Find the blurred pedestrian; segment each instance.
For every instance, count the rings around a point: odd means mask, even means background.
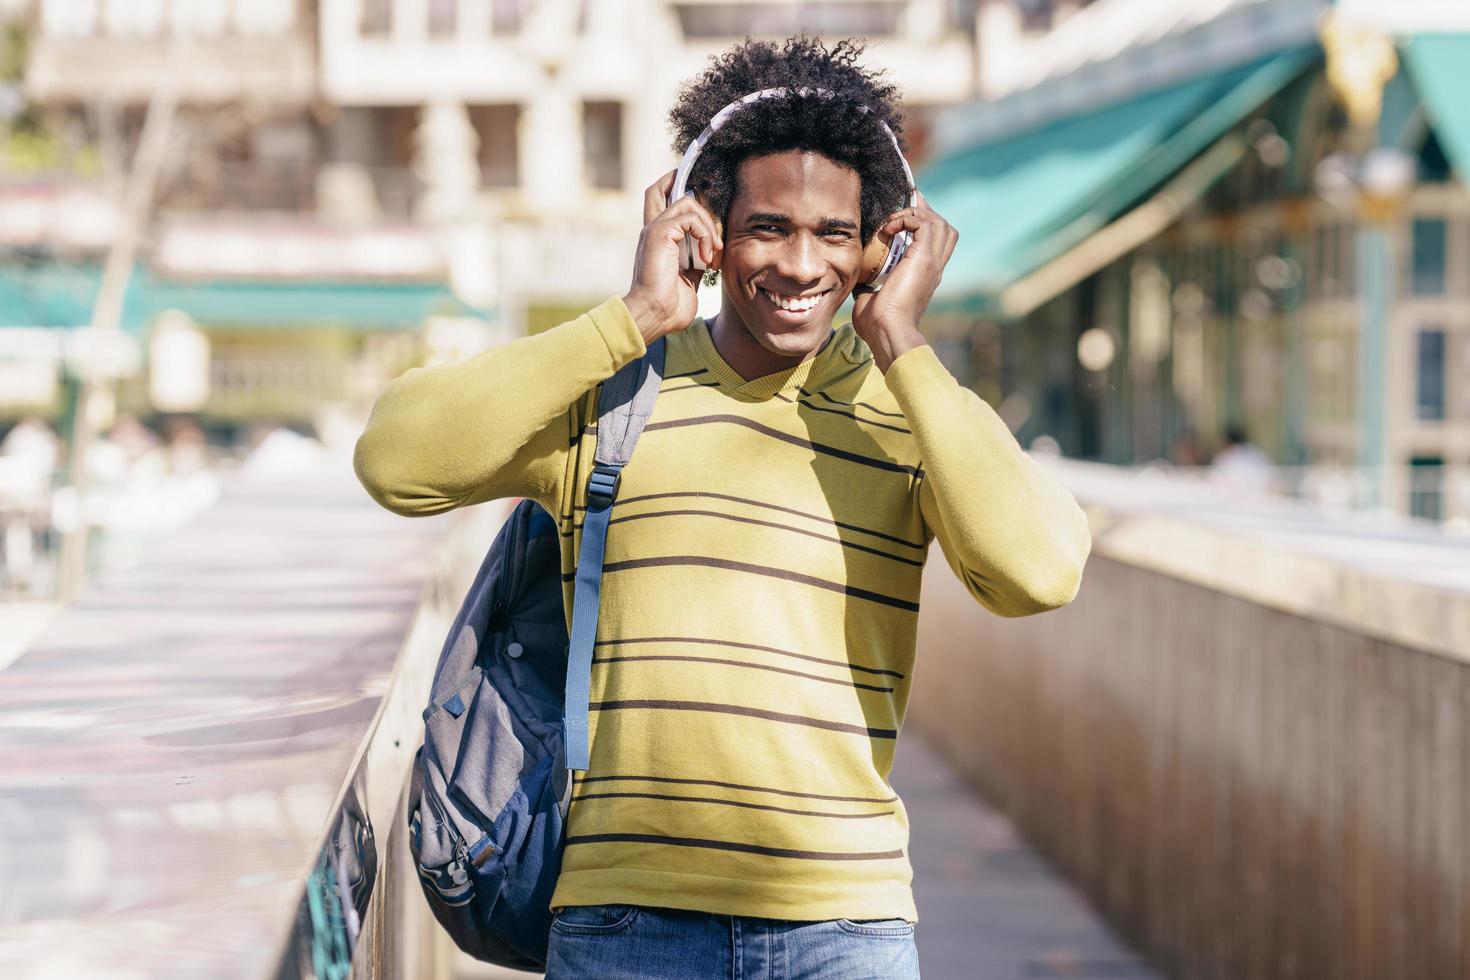
[[[169,471],[178,477],[207,471],[209,464],[205,433],[198,423],[187,417],[175,417],[168,420],[164,427],[165,448]]]
[[[283,424],[263,424],[254,428],[250,440],[251,447],[239,469],[239,476],[248,482],[259,483],[275,482],[303,474],[319,463],[323,457],[323,447],[317,439],[299,432]]]
[[[356,470],[373,497],[400,514],[424,515],[503,496],[530,496],[560,522],[563,569],[573,568],[592,463],[598,385],[664,338],[665,376],[653,417],[621,479],[601,589],[590,766],[573,788],[551,933],[547,978],[918,977],[906,823],[888,779],[913,667],[920,572],[933,537],[977,601],[1008,617],[1040,612],[1071,600],[1090,544],[1085,517],[1069,493],[1021,449],[1000,417],[947,371],[917,329],[958,236],[913,190],[893,132],[900,126],[897,90],[858,62],[860,47],[799,38],[781,45],[747,39],[681,91],[671,115],[679,152],[693,144],[692,194],[671,200],[672,172],[650,186],[629,291],[554,329],[463,361],[408,372],[383,393],[356,448]],[[722,285],[720,312],[708,321],[695,315],[701,271],[680,260],[685,242]],[[900,231],[913,237],[879,292],[866,284]],[[852,295],[852,322],[834,330],[833,316]]]
[[[1265,452],[1250,441],[1244,428],[1233,424],[1225,433],[1225,445],[1212,461],[1209,468],[1210,482],[1229,491],[1253,495],[1265,495],[1275,492],[1277,485],[1277,473],[1275,464]]]
[[[5,590],[17,594],[30,593],[37,579],[38,553],[45,549],[37,546],[48,534],[51,492],[61,455],[61,441],[48,423],[37,416],[27,416],[20,419],[0,441],[0,569],[3,573]]]
[[[27,416],[20,419],[0,441],[0,457],[4,458],[11,479],[22,481],[28,489],[49,487],[59,462],[61,449],[60,439],[48,423],[36,416]]]

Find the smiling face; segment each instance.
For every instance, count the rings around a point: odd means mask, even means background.
[[[748,369],[768,373],[813,357],[827,341],[835,313],[857,283],[861,272],[861,185],[858,173],[816,153],[795,150],[746,159],[740,166],[737,196],[732,200],[724,232],[724,248],[720,266],[724,299],[715,329],[715,340],[723,356],[743,375]]]

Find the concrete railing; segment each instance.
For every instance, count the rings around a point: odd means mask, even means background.
[[[411,757],[422,736],[420,717],[441,642],[505,508],[487,504],[447,518],[409,521],[376,508],[357,484],[344,458],[287,483],[236,485],[208,514],[160,545],[137,568],[108,575],[57,616],[32,646],[0,675],[0,973],[5,978],[284,977],[443,977],[450,965],[448,941],[432,922],[407,863],[402,802]]]
[[[1032,839],[1168,974],[1178,978],[1344,980],[1460,978],[1470,966],[1470,543],[1411,526],[1334,523],[1282,504],[1252,504],[1164,487],[1097,468],[1068,465],[1061,470],[1093,520],[1094,549],[1080,594],[1071,606],[1030,620],[1003,620],[982,611],[941,566],[927,575],[914,694],[908,717],[986,794],[1010,813]]]

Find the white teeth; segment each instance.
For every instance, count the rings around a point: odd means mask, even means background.
[[[774,304],[784,310],[792,312],[808,312],[816,306],[826,294],[825,292],[811,296],[803,297],[790,297],[775,293],[762,288],[761,292]]]

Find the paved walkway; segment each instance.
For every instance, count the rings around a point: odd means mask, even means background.
[[[924,980],[1041,980],[1054,977],[1081,980],[1158,980],[1158,975],[1110,931],[1079,892],[1061,877],[1022,839],[1009,820],[975,796],[948,765],[910,730],[900,742],[893,783],[908,809],[911,826],[910,857],[915,869],[915,892],[920,918],[917,934]]]
[[[32,600],[10,600],[0,599],[0,671],[20,656],[43,631],[61,608],[61,603]]]
[[[893,783],[908,808],[911,824],[911,857],[915,870],[915,891],[920,917],[917,934],[924,980],[1045,980],[1050,977],[1077,980],[1157,980],[1158,975],[1122,944],[1098,918],[1084,898],[1062,879],[1021,839],[1009,821],[979,800],[911,728],[900,742]],[[464,959],[457,980],[515,980],[528,974],[491,969]]]

